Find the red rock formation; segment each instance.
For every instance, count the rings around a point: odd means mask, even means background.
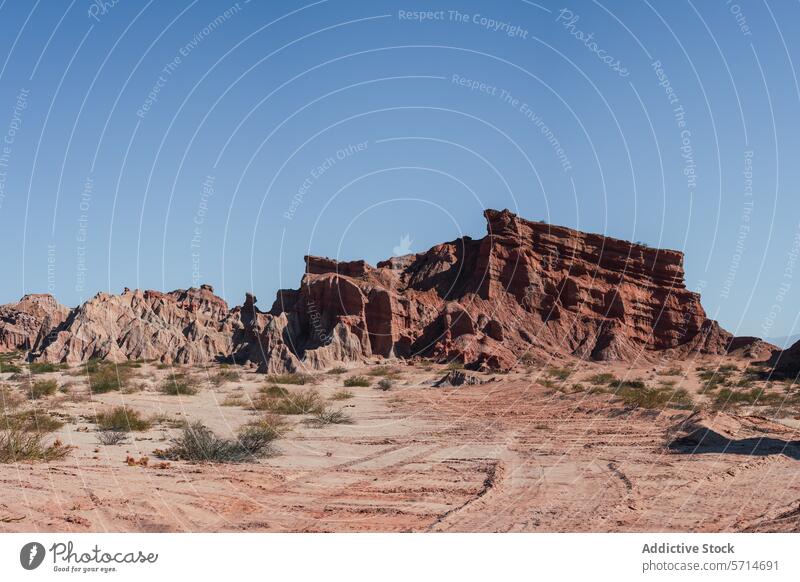
[[[477,240],[466,237],[436,246],[423,253],[393,258],[372,267],[363,261],[339,262],[325,258],[306,256],[306,272],[298,290],[280,290],[269,313],[256,309],[256,297],[248,294],[243,307],[231,309],[208,286],[169,293],[127,290],[120,296],[100,294],[77,309],[52,333],[35,341],[34,357],[44,360],[78,362],[91,358],[125,359],[140,358],[182,363],[198,363],[221,358],[258,362],[262,371],[278,372],[325,368],[335,363],[380,358],[431,357],[441,361],[458,361],[473,369],[506,369],[523,357],[543,360],[573,357],[597,360],[630,360],[641,357],[684,357],[692,352],[723,354],[733,348],[744,355],[761,349],[754,340],[737,340],[706,317],[698,294],[685,289],[682,254],[676,251],[653,249],[638,244],[521,219],[510,212],[487,210],[488,235]],[[29,332],[9,341],[15,345]]]
[[[19,302],[0,306],[0,352],[23,350],[29,350],[39,339],[43,339],[65,320],[69,313],[69,309],[59,304],[50,294],[30,294],[23,297]]]
[[[472,368],[508,368],[526,354],[543,359],[558,356],[598,360],[628,360],[657,354],[678,357],[694,352],[725,354],[734,338],[705,316],[698,294],[685,289],[682,252],[656,249],[620,240],[521,219],[508,211],[487,210],[488,235],[476,241],[468,237],[436,246],[424,253],[387,260],[373,267],[363,261],[339,262],[326,258],[306,257],[306,273],[298,290],[281,290],[269,313],[259,312],[251,302],[249,308],[259,325],[250,327],[248,356],[260,360],[264,369],[295,369],[304,364],[317,369],[338,361],[362,360],[374,356],[407,358],[419,355],[462,362]]]
[[[214,295],[212,287],[205,285],[198,289],[194,288],[164,293],[156,291],[126,290],[121,296],[101,293],[74,310],[58,329],[34,345],[34,358],[42,361],[76,363],[95,358],[121,362],[130,359],[147,359],[178,363],[202,363],[229,356],[242,327],[238,309],[230,310],[225,301]]]

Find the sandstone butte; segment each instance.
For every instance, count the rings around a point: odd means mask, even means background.
[[[735,338],[706,316],[698,294],[685,288],[682,252],[660,249],[520,218],[507,210],[486,210],[487,235],[479,239],[466,237],[438,245],[422,253],[392,258],[372,266],[363,261],[342,262],[314,256],[305,256],[306,272],[298,289],[280,290],[269,312],[257,309],[255,296],[248,294],[243,305],[231,308],[207,286],[169,292],[126,290],[120,295],[100,293],[75,309],[64,308],[48,295],[27,295],[19,303],[0,306],[0,350],[27,350],[31,360],[74,364],[97,358],[119,361],[142,358],[189,365],[217,361],[249,362],[270,373],[323,369],[338,363],[426,357],[442,361],[457,361],[474,370],[509,369],[518,362],[576,358],[597,361],[684,358],[692,354],[723,354],[735,351],[751,358],[769,357],[772,347],[755,338]]]

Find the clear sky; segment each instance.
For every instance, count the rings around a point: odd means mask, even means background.
[[[375,262],[401,252],[420,251],[442,241],[485,234],[482,208],[509,208],[526,217],[684,251],[688,287],[701,291],[708,314],[734,333],[774,337],[797,333],[800,308],[800,215],[798,139],[800,43],[789,25],[800,20],[800,5],[794,2],[574,1],[437,1],[198,2],[108,0],[40,1],[0,0],[0,246],[3,252],[0,302],[14,301],[27,292],[49,292],[73,306],[100,291],[120,292],[125,286],[170,290],[208,282],[233,305],[252,289],[266,310],[279,287],[297,287],[306,253]]]

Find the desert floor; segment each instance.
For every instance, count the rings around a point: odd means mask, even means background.
[[[800,523],[800,444],[790,437],[799,426],[796,384],[745,379],[747,362],[706,360],[674,364],[537,366],[506,374],[476,374],[485,384],[437,388],[431,384],[449,371],[437,364],[377,366],[313,373],[305,386],[286,386],[290,391],[315,390],[329,406],[348,415],[353,424],[310,424],[308,415],[283,415],[286,427],[271,456],[245,463],[195,463],[157,458],[187,421],[200,420],[219,435],[231,438],[242,424],[264,413],[251,410],[262,389],[275,383],[251,369],[185,368],[179,372],[199,389],[195,395],[167,395],[158,388],[176,369],[147,363],[130,368],[122,390],[92,395],[80,368],[33,373],[19,360],[17,372],[0,374],[6,417],[33,409],[65,424],[41,437],[47,444],[57,439],[73,449],[61,460],[0,463],[0,531],[110,532],[325,531],[797,531]],[[699,407],[716,413],[723,385],[736,392],[764,386],[772,396],[769,406],[744,402],[723,407],[737,417],[767,417],[787,430],[771,448],[670,449],[672,429]],[[150,429],[129,433],[123,444],[101,445],[95,415],[122,404],[150,419]],[[647,387],[686,390],[681,406],[636,403],[617,396],[598,374],[642,381]],[[32,382],[52,380],[60,386],[56,392],[33,400],[25,396]],[[347,377],[366,375],[371,386],[346,388],[353,397],[332,401]],[[706,390],[709,372],[722,369],[724,380]],[[384,391],[375,387],[388,373],[392,386]]]

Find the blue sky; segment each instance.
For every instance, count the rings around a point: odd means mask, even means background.
[[[207,281],[233,305],[252,289],[268,309],[278,288],[298,285],[306,253],[377,262],[401,250],[419,251],[462,235],[483,236],[482,209],[508,207],[527,217],[686,252],[687,286],[701,291],[708,314],[739,335],[782,336],[798,331],[800,283],[793,278],[800,241],[798,131],[800,45],[788,26],[800,16],[797,3],[761,2],[469,2],[131,2],[35,2],[7,0],[0,3],[0,236],[5,268],[0,283],[0,303],[30,292],[50,292],[72,306],[100,291],[120,292],[124,286],[173,290]]]

